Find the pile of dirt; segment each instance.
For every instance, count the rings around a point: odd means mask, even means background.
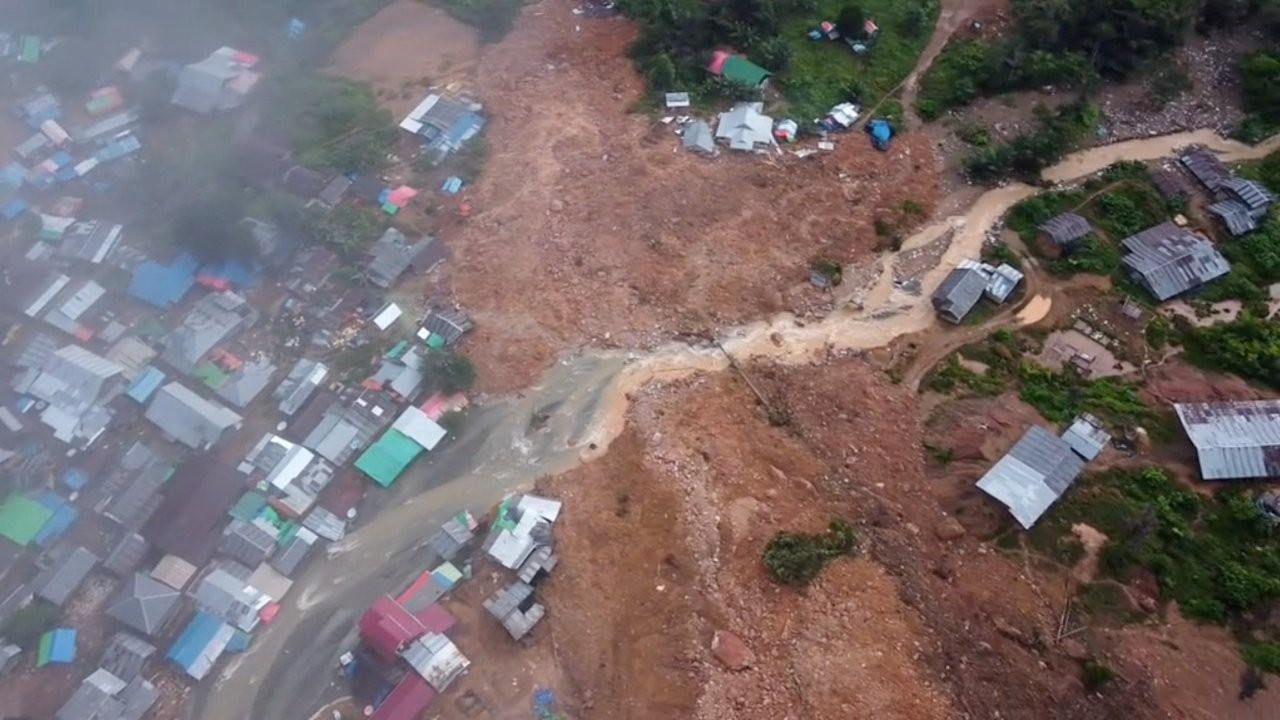
[[[571,14],[572,2],[557,0],[528,7],[516,30],[500,44],[487,49],[479,61],[475,91],[492,119],[486,129],[487,166],[476,184],[464,191],[473,215],[445,238],[452,251],[451,282],[458,302],[477,319],[477,329],[467,341],[484,390],[504,391],[527,385],[561,352],[586,345],[648,347],[681,333],[756,318],[809,303],[817,292],[807,285],[807,263],[818,254],[846,261],[866,255],[879,241],[873,224],[878,217],[906,231],[919,213],[903,213],[903,202],[911,199],[926,217],[937,201],[936,167],[925,137],[910,133],[896,140],[888,153],[875,151],[861,132],[837,137],[835,151],[799,159],[791,154],[760,156],[728,153],[709,160],[681,151],[672,127],[628,111],[643,94],[643,83],[622,51],[633,39],[634,27],[623,19],[589,20]]]
[[[1017,718],[1156,717],[1150,684],[1140,672],[1102,696],[1085,694],[1078,678],[1078,662],[1052,649],[1050,639],[1064,601],[1061,587],[980,544],[940,510],[924,471],[914,398],[862,360],[842,360],[804,369],[752,368],[755,385],[790,409],[791,425],[772,428],[745,385],[731,376],[700,377],[636,393],[627,429],[604,458],[544,483],[572,509],[557,527],[558,549],[566,560],[546,587],[560,659],[581,693],[581,717],[826,718],[858,716],[898,718],[993,717]],[[851,520],[861,538],[859,556],[834,560],[811,587],[798,591],[773,583],[759,561],[763,546],[779,530],[820,531],[833,516]],[[717,631],[740,637],[751,658],[747,669],[730,670],[711,651]]]

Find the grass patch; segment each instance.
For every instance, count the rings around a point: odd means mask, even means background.
[[[1156,414],[1137,398],[1138,385],[1110,377],[1086,379],[1067,369],[1054,370],[1026,361],[1018,368],[1018,379],[1021,399],[1036,408],[1045,419],[1061,424],[1067,423],[1083,412],[1088,412],[1118,425],[1138,425],[1156,419]]]
[[[890,94],[909,74],[925,45],[938,15],[940,4],[934,0],[864,0],[858,4],[865,16],[878,24],[881,29],[866,55],[856,56],[843,41],[810,40],[806,34],[824,20],[835,21],[848,0],[820,0],[813,12],[796,12],[783,20],[781,36],[791,49],[791,60],[778,81],[789,104],[789,111],[799,122],[821,117],[833,104],[855,99],[866,110]],[[893,108],[881,107],[878,116]],[[925,15],[922,24],[918,18],[921,12]]]
[[[992,265],[1007,264],[1017,269],[1022,269],[1022,257],[1005,243],[1001,241],[996,242],[985,244],[982,249],[982,259]]]
[[[1274,629],[1264,621],[1280,601],[1280,535],[1256,510],[1251,493],[1239,487],[1224,487],[1205,499],[1159,468],[1114,470],[1089,476],[1051,510],[1034,531],[1041,541],[1067,534],[1072,524],[1084,521],[1110,538],[1101,552],[1099,570],[1104,577],[1123,582],[1142,572],[1155,577],[1163,601],[1177,601],[1183,614],[1201,622],[1229,625],[1242,642],[1241,651],[1250,665],[1273,672],[1280,666]],[[1120,610],[1120,599],[1107,590],[1092,587],[1082,603],[1088,608],[1107,612]]]
[[[1051,274],[1066,277],[1081,273],[1101,275],[1116,275],[1120,269],[1122,259],[1120,249],[1113,243],[1090,233],[1077,244],[1068,255],[1050,261],[1045,265]]]
[[[825,533],[811,534],[784,531],[776,533],[765,547],[762,558],[764,565],[776,580],[785,584],[800,587],[807,585],[818,576],[827,562],[836,557],[856,552],[857,538],[851,524],[838,518],[831,520]]]
[[[478,30],[481,41],[488,43],[499,42],[512,29],[524,4],[523,0],[429,0],[430,4],[440,8],[459,21],[473,26]]]
[[[1035,248],[1039,225],[1056,216],[1079,207],[1086,199],[1086,194],[1077,190],[1055,190],[1038,194],[1017,203],[1007,213],[1005,221],[1006,227],[1016,232],[1029,248]]]

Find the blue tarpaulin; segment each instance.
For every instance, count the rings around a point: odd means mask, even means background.
[[[66,166],[59,168],[54,177],[59,182],[68,182],[77,178],[78,177],[73,166]]]
[[[208,646],[220,632],[225,623],[220,618],[199,610],[171,647],[166,656],[170,660],[185,670],[189,670],[198,662]]]
[[[441,189],[444,192],[451,195],[458,193],[463,185],[462,179],[456,176],[449,176],[444,182]]]
[[[167,308],[180,301],[195,283],[195,274],[198,264],[194,258],[185,253],[175,258],[168,266],[152,261],[141,262],[134,270],[128,292],[130,296],[160,308]]]
[[[226,651],[232,653],[240,653],[247,649],[252,638],[249,634],[237,629],[232,636],[226,647]]]
[[[140,370],[137,375],[127,388],[125,392],[127,396],[141,404],[145,404],[154,392],[158,389],[165,379],[164,373],[152,366],[148,365]]]
[[[57,628],[50,632],[50,640],[48,656],[48,662],[69,664],[74,662],[76,656],[77,630],[68,628]]]
[[[82,489],[88,483],[89,477],[87,472],[81,468],[69,467],[61,474],[60,481],[62,485],[74,491]]]
[[[33,539],[34,543],[41,547],[48,547],[54,543],[74,525],[78,517],[78,511],[72,506],[68,504],[62,504],[45,523]]]
[[[45,490],[31,497],[41,505],[51,511],[56,511],[67,503],[65,499],[55,492],[51,490]]]
[[[287,35],[292,39],[296,39],[302,35],[306,27],[305,22],[297,18],[291,18],[286,29]]]
[[[58,168],[71,164],[72,160],[71,156],[66,151],[59,151],[50,157],[50,159]]]
[[[7,220],[12,220],[18,217],[26,211],[28,206],[26,202],[19,198],[15,198],[0,208],[0,216]]]
[[[867,131],[871,136],[874,144],[877,149],[883,150],[887,148],[892,134],[892,128],[886,120],[877,118],[870,121],[867,127]]]

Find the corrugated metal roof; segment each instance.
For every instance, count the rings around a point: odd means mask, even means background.
[[[1254,401],[1175,404],[1174,409],[1198,453],[1202,478],[1207,479],[1248,479],[1280,476],[1280,400],[1258,400]]]
[[[957,267],[948,274],[932,295],[932,303],[936,311],[948,321],[958,323],[968,314],[981,298],[988,281],[987,277],[974,267]]]
[[[1170,222],[1165,222],[1124,239],[1122,243],[1126,251],[1123,263],[1141,284],[1158,299],[1163,301],[1207,283],[1228,273],[1230,269],[1228,262],[1209,241]]]
[[[1085,461],[1075,453],[1067,442],[1038,426],[1031,426],[1010,450],[977,482],[977,487],[1004,504],[1022,527],[1029,529],[1039,518],[1073,483],[1083,469]]]
[[[194,449],[201,450],[215,445],[220,441],[225,430],[241,422],[242,417],[223,406],[203,398],[179,382],[171,382],[159,390],[145,413],[145,417],[159,427],[165,434]]]
[[[1052,218],[1039,225],[1038,229],[1046,234],[1059,246],[1066,246],[1082,238],[1093,230],[1086,219],[1075,213],[1067,212]]]
[[[1272,193],[1260,183],[1233,176],[1221,182],[1219,187],[1220,191],[1230,194],[1256,216],[1260,216],[1274,200]]]
[[[36,596],[44,599],[53,604],[61,606],[73,595],[98,562],[98,557],[83,547],[77,547],[62,559],[36,576],[31,585],[32,590]]]
[[[180,596],[176,590],[144,573],[138,572],[133,574],[117,596],[107,614],[131,628],[149,636],[157,636],[163,629],[176,608]]]
[[[426,450],[432,450],[447,434],[446,430],[428,417],[422,410],[414,406],[408,406],[392,425],[393,429],[397,430]]]
[[[1062,438],[1072,449],[1086,461],[1093,460],[1110,443],[1111,437],[1105,430],[1102,422],[1095,417],[1086,413],[1075,419],[1069,428],[1063,433]]]
[[[171,647],[166,657],[183,669],[188,675],[197,680],[203,679],[210,671],[227,646],[235,632],[232,627],[215,616],[202,612],[198,612]]]
[[[1179,160],[1188,171],[1209,190],[1216,190],[1220,183],[1229,177],[1228,171],[1213,153],[1202,147],[1188,149],[1180,155]]]
[[[1224,200],[1209,205],[1208,210],[1222,221],[1229,233],[1233,236],[1242,235],[1257,229],[1257,225],[1248,208],[1237,200]]]
[[[127,682],[138,676],[147,659],[153,655],[156,648],[142,639],[127,632],[122,631],[113,635],[103,653],[100,666],[122,680]]]
[[[438,692],[443,692],[469,668],[470,661],[449,638],[442,634],[427,632],[412,642],[401,651],[401,657]]]
[[[997,303],[1004,303],[1023,280],[1023,273],[1010,265],[1003,263],[992,270],[988,279],[985,291],[986,295],[993,301]]]
[[[273,398],[280,401],[279,408],[282,414],[291,416],[299,410],[324,381],[328,374],[328,367],[321,362],[305,359],[300,359],[273,392]]]
[[[254,523],[233,519],[224,532],[219,550],[224,554],[251,567],[255,566],[264,561],[275,548],[275,538]]]
[[[136,533],[127,533],[114,548],[104,562],[104,568],[120,577],[126,577],[133,573],[141,564],[148,549],[148,544],[142,536]]]

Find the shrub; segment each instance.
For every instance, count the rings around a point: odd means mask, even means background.
[[[1099,660],[1092,658],[1082,662],[1082,680],[1087,690],[1094,692],[1099,690],[1113,680],[1115,674],[1113,670]]]
[[[818,576],[825,565],[831,558],[855,552],[857,543],[856,535],[850,523],[837,518],[831,520],[824,534],[811,534],[782,531],[775,534],[766,546],[762,558],[764,565],[777,581],[798,587],[807,585]]]
[[[59,610],[54,606],[39,602],[33,602],[15,612],[4,625],[2,635],[23,649],[29,651],[37,646],[42,635],[55,627],[60,618]]]
[[[1242,657],[1249,667],[1269,673],[1280,673],[1280,642],[1254,642],[1243,643],[1240,649]]]
[[[449,394],[465,391],[471,387],[475,379],[475,371],[471,361],[467,357],[448,351],[434,351],[427,354],[427,373],[435,382],[441,391]]]
[[[1158,350],[1163,349],[1168,343],[1172,328],[1168,318],[1160,314],[1155,314],[1148,323],[1144,331],[1145,338],[1149,347]]]

